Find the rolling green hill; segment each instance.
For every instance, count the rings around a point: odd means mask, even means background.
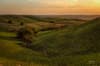
[[[87,23],[83,24],[79,26],[64,27],[64,28],[58,30],[40,31],[37,36],[35,40],[31,46],[32,47],[27,48],[22,46],[23,42],[15,38],[16,36],[16,32],[10,32],[5,29],[5,31],[1,31],[4,30],[4,27],[0,28],[0,62],[7,63],[15,64],[20,62],[24,64],[26,63],[26,65],[27,66],[28,63],[32,63],[34,64],[33,66],[67,66],[82,66],[80,65],[88,66],[92,64],[99,64],[100,58],[100,39],[99,33],[100,35],[100,18],[95,18],[97,19],[92,20]],[[21,22],[24,20],[27,21],[27,20],[31,22],[31,20],[33,20],[32,23],[34,20],[30,18],[26,18],[26,15],[25,18],[21,16],[22,17],[17,17],[3,16],[5,17],[0,17],[0,19],[4,20],[7,19],[7,20],[11,18],[13,21],[13,19],[17,22],[19,22],[19,20],[23,20]],[[4,25],[7,26],[7,23],[2,24]],[[18,20],[18,21],[15,19],[16,17]]]
[[[80,27],[72,28],[64,28],[66,29],[56,31],[43,33],[42,36],[37,39],[36,44],[33,45],[32,49],[35,50],[43,52],[44,55],[50,58],[57,59],[57,60],[55,61],[60,60],[62,59],[58,59],[56,58],[62,57],[64,61],[66,61],[65,63],[69,62],[68,63],[69,65],[71,61],[72,65],[74,63],[79,64],[84,63],[82,64],[86,64],[93,59],[94,60],[95,58],[95,61],[100,62],[96,60],[98,60],[99,59],[100,61],[99,57],[98,59],[100,50],[99,47],[100,49],[100,35],[99,37],[100,31],[100,18],[97,18],[85,24],[78,26]],[[83,57],[84,57],[84,60],[82,61],[83,58],[81,60],[80,56]],[[72,61],[74,60],[79,60],[77,61]],[[92,56],[93,58],[90,57]],[[68,61],[71,60],[70,62]],[[85,63],[84,61],[85,59]],[[87,57],[89,58],[86,58]],[[68,59],[70,60],[67,60]]]
[[[17,23],[15,22],[19,23],[17,22],[21,23],[19,22],[25,22],[23,23],[27,22],[25,23],[30,22],[38,22],[34,19],[28,18],[22,15],[0,15],[0,22],[8,22],[6,21],[12,20],[12,22]]]

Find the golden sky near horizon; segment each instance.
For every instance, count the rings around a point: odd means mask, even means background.
[[[0,0],[0,14],[39,14],[37,15],[42,14],[73,14],[71,15],[76,14],[84,14],[82,15],[87,14],[99,14],[100,16],[100,0]]]

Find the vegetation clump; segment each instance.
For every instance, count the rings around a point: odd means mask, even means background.
[[[17,33],[17,38],[22,41],[24,42],[27,47],[31,45],[32,44],[34,39],[35,39],[36,35],[36,33],[35,29],[28,27],[23,27],[22,29],[21,27]]]
[[[19,24],[22,26],[25,24],[22,22]]]
[[[10,24],[14,24],[13,23],[11,20],[8,20],[9,25]]]

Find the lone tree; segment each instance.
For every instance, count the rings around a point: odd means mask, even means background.
[[[19,24],[22,26],[25,24],[22,22]]]
[[[54,21],[50,21],[50,23],[54,23]]]
[[[8,20],[9,25],[10,24],[14,24],[13,23],[11,20]]]
[[[32,46],[31,45],[32,43],[35,38],[37,33],[36,32],[34,28],[26,27],[19,29],[19,31],[17,33],[17,38],[25,43],[26,47]]]

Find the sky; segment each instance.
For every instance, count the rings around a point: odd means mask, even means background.
[[[66,15],[64,14],[69,15],[75,15],[73,14],[77,15],[75,14],[82,15],[80,14],[85,15],[85,14],[88,15],[97,15],[99,14],[100,16],[100,0],[0,0],[0,14],[17,14],[32,15],[49,15],[47,14],[56,15]]]

